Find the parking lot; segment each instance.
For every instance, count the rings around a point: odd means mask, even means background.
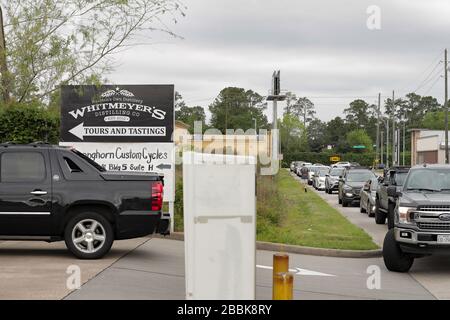
[[[102,260],[76,260],[66,249],[63,242],[57,243],[6,241],[0,243],[0,299],[65,299],[69,300],[88,299],[185,299],[184,258],[184,242],[158,238],[140,238],[134,240],[116,241],[111,252]],[[324,257],[295,254],[290,254],[290,269],[295,273],[294,298],[302,300],[315,299],[450,299],[450,259],[443,257],[434,257],[417,259],[411,271],[404,274],[390,272],[385,268],[382,257],[365,259]],[[338,210],[354,224],[362,228],[381,246],[387,229],[386,225],[376,225],[374,220],[359,212],[359,207],[343,207],[337,203],[337,194],[329,195],[324,192],[308,187],[309,192],[317,192],[325,201]],[[261,299],[271,299],[272,257],[274,252],[257,250],[257,273],[256,298]],[[81,271],[81,289],[75,290],[67,285],[74,267]],[[380,273],[380,288],[368,287],[368,281],[375,267]]]

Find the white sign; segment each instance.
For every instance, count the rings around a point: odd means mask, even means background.
[[[174,187],[175,181],[174,143],[99,143],[95,142],[91,143],[81,142],[61,142],[60,146],[71,146],[73,147],[101,165],[108,171],[147,172],[154,172],[164,174],[164,202],[175,202],[175,191]]]
[[[157,136],[166,137],[166,127],[112,127],[108,126],[98,127],[92,127],[84,126],[84,123],[82,123],[68,131],[81,140],[84,140],[84,137],[132,137]]]

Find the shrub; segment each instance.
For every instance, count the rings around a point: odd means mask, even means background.
[[[3,106],[0,107],[0,142],[29,143],[39,141],[48,142],[53,144],[57,144],[59,140],[59,117],[55,114],[38,105],[13,104],[7,107]]]

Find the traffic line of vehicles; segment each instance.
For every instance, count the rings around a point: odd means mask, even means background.
[[[400,272],[408,272],[412,266],[415,259],[435,254],[450,255],[450,165],[419,165],[412,168],[403,166],[395,166],[384,171],[382,175],[378,175],[372,170],[353,163],[341,163],[329,166],[304,162],[296,162],[291,165],[291,170],[317,190],[323,190],[330,195],[337,191],[338,203],[344,207],[358,205],[361,213],[365,213],[378,224],[387,224],[387,232],[383,245],[383,256],[386,267],[391,271]]]

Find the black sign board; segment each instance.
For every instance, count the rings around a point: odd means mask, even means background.
[[[173,142],[174,118],[174,85],[110,85],[106,86],[62,86],[61,123],[60,141],[67,142]]]

